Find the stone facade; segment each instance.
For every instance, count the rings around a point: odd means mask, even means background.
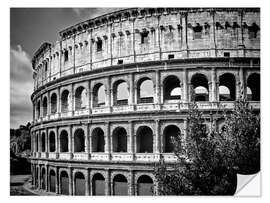
[[[158,194],[153,173],[154,164],[164,157],[165,161],[173,163],[176,159],[173,153],[170,138],[178,134],[182,136],[184,144],[187,135],[186,130],[188,126],[187,115],[190,102],[195,100],[205,116],[205,122],[209,129],[221,129],[223,121],[218,117],[223,109],[233,109],[234,101],[245,96],[255,110],[260,110],[260,11],[256,8],[189,8],[149,8],[141,9],[133,8],[119,11],[89,20],[68,28],[60,32],[61,39],[53,45],[45,42],[35,54],[32,61],[34,72],[34,92],[31,97],[33,104],[33,122],[31,130],[32,150],[32,167],[33,183],[36,187],[59,194],[80,195],[141,195]]]

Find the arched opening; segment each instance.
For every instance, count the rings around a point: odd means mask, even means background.
[[[136,138],[137,136],[137,152],[140,153],[152,153],[153,151],[153,134],[152,129],[146,126],[141,126],[137,131]]]
[[[127,152],[127,134],[126,130],[122,127],[117,127],[113,132],[112,137],[113,135],[113,141],[112,139],[113,145],[113,152]]]
[[[174,148],[173,141],[172,143],[173,139],[174,138],[181,135],[181,131],[180,130],[177,126],[173,125],[171,125],[167,126],[164,130],[163,134],[164,138],[163,136],[164,144],[164,151],[165,153],[169,153],[173,152]]]
[[[66,130],[62,130],[64,131],[61,131],[60,136],[60,152],[68,152],[68,134]]]
[[[42,168],[41,173],[41,189],[45,190],[46,188],[46,173],[45,168]]]
[[[37,119],[40,118],[40,101],[38,101],[37,106],[37,112],[36,110],[37,114]]]
[[[104,133],[102,129],[100,128],[95,128],[92,133],[92,152],[104,152],[104,147],[105,143],[104,138]]]
[[[92,179],[92,191],[93,195],[97,196],[100,195],[105,195],[105,178],[100,174],[98,173],[94,175]]]
[[[251,92],[251,99],[249,100],[254,101],[260,101],[260,74],[256,73],[251,74],[248,78],[247,83],[247,87],[249,87]]]
[[[128,182],[125,176],[121,174],[116,175],[113,179],[113,195],[122,195],[120,196],[128,195]]]
[[[219,77],[219,101],[234,101],[236,97],[236,83],[234,75],[230,73],[225,73]]]
[[[113,86],[113,91],[114,105],[128,105],[128,101],[129,95],[128,87],[127,83],[123,80],[118,80],[120,81],[115,82]]]
[[[74,179],[75,187],[75,195],[81,195],[79,196],[85,195],[85,179],[83,173],[79,172],[78,171],[75,175],[75,181]]]
[[[86,91],[84,87],[81,86],[77,88],[75,92],[75,110],[78,110],[85,109],[87,105],[87,95]]]
[[[93,105],[94,107],[98,107],[105,106],[105,101],[106,97],[105,86],[103,84],[99,83],[98,85],[97,83],[93,89]]]
[[[247,100],[250,100],[248,101],[252,100],[252,93],[250,88],[248,86],[246,90],[247,94]]]
[[[56,143],[55,134],[52,130],[49,135],[49,151],[51,152],[55,152],[56,149],[55,144]]]
[[[154,101],[154,86],[152,80],[151,80],[148,78],[144,78],[140,80],[137,85],[137,103],[153,103]]]
[[[53,93],[51,96],[51,113],[54,114],[57,112],[57,97],[56,93]]]
[[[64,195],[69,195],[69,179],[68,175],[66,171],[62,171],[60,175],[60,193]]]
[[[47,114],[47,97],[44,97],[42,106],[43,108],[43,116],[44,118]]]
[[[139,177],[137,181],[138,188],[137,192],[138,190],[138,195],[141,196],[150,196],[154,195],[153,182],[152,178],[146,175],[143,175]]]
[[[191,100],[194,101],[209,101],[209,90],[207,77],[205,75],[198,73],[194,75],[193,74],[191,81],[191,93],[192,97]]]
[[[61,112],[63,113],[68,112],[69,108],[69,98],[68,100],[69,96],[69,92],[68,90],[64,90],[62,93],[61,98]]]
[[[85,150],[85,138],[84,131],[81,129],[77,129],[74,134],[74,152],[84,152]]]
[[[163,93],[164,101],[171,100],[180,100],[181,98],[181,91],[180,80],[175,76],[171,75],[171,76],[166,77],[163,83]]]
[[[52,192],[56,192],[56,175],[54,170],[51,170],[49,174],[49,182],[50,180],[49,191]]]
[[[44,132],[43,132],[41,136],[41,151],[44,152],[45,152],[46,136]]]

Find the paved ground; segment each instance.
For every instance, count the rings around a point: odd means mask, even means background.
[[[30,195],[37,195],[30,191],[26,189],[25,189],[24,185],[30,180],[31,176],[32,175],[11,175],[10,178],[10,195],[13,196]]]

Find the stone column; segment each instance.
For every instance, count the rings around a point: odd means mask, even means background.
[[[87,168],[86,172],[85,181],[85,187],[86,191],[85,195],[88,196],[90,195],[90,191],[89,176],[89,171]]]
[[[46,167],[46,178],[45,187],[46,191],[49,191],[49,166],[48,165],[44,166]]]
[[[73,193],[73,178],[72,169],[70,166],[69,171],[69,195],[71,195],[72,197]]]
[[[135,148],[134,144],[135,146],[134,139],[135,136],[134,135],[133,123],[132,121],[129,121],[129,147],[128,152],[131,153],[132,157],[132,160],[136,159],[135,158]]]
[[[110,122],[107,122],[106,125],[107,136],[105,137],[106,139],[106,146],[105,144],[106,147],[105,152],[109,154],[109,158],[110,158],[111,152],[111,142],[112,144],[111,140],[110,127]]]
[[[69,141],[69,148],[70,158],[71,160],[73,156],[72,156],[74,152],[73,146],[74,140],[73,132],[72,131],[73,127],[71,124],[70,126]]]
[[[56,167],[56,194],[59,194],[60,193],[59,188],[59,169],[60,168]]]
[[[43,118],[43,94],[40,98],[40,118]]]
[[[183,102],[187,103],[188,101],[189,103],[188,92],[188,76],[187,69],[184,69],[183,76],[183,91],[182,89],[183,95],[183,100],[182,98]]]
[[[49,149],[49,139],[48,128],[46,128],[45,139],[45,147],[46,159],[48,157]]]
[[[89,114],[91,114],[92,110],[91,102],[92,98],[91,85],[91,83],[89,79],[88,82],[88,86],[87,84],[88,91],[87,89],[88,99],[88,103],[87,103],[89,111]]]
[[[60,117],[61,109],[61,100],[60,89],[58,86],[57,91],[57,95],[58,93],[57,98],[57,112]]]
[[[55,142],[56,151],[55,149],[56,153],[56,158],[58,159],[59,158],[60,146],[60,139],[59,128],[57,125],[56,130],[55,140],[56,144]]]
[[[161,104],[161,89],[162,85],[160,83],[160,72],[161,71],[157,70],[155,72],[156,79],[155,88],[155,94],[156,92],[155,97],[155,103],[157,104]]]
[[[88,156],[88,161],[90,158],[90,145],[89,134],[90,134],[89,130],[89,126],[88,124],[86,128],[85,141],[85,147],[86,145],[85,152],[86,152]]]
[[[39,141],[38,146],[39,144],[38,148],[38,151],[41,152],[42,152],[42,140],[41,133],[39,130],[38,135],[38,143]]]
[[[213,102],[217,102],[218,101],[217,97],[218,93],[217,95],[218,90],[217,87],[217,82],[216,69],[214,68],[212,68],[211,73],[211,84],[210,82],[211,90],[211,96],[209,93],[210,99],[209,97],[209,101]],[[209,88],[210,90],[210,87]]]
[[[106,169],[105,180],[105,185],[106,183],[105,190],[105,195],[108,196],[112,195],[112,190],[111,192],[112,186],[111,175],[111,171],[108,169]]]
[[[135,196],[135,191],[134,176],[134,172],[132,171],[129,172],[130,178],[129,191],[129,195],[134,196]]]
[[[241,67],[239,71],[240,85],[240,91],[241,93],[240,92],[241,97],[246,99],[246,88],[245,77],[243,68]]]
[[[39,164],[38,177],[38,189],[41,189],[41,167]]]
[[[112,96],[113,92],[111,88],[111,79],[112,78],[108,77],[107,82],[107,87],[106,92],[107,96],[106,94],[107,100],[107,105],[110,109],[113,104],[112,98],[114,98]]]
[[[71,89],[71,93],[70,91],[71,99],[71,109],[70,109],[72,113],[72,117],[74,115],[75,107],[74,102],[75,104],[75,96],[74,89],[74,85],[72,82]]]
[[[47,98],[47,115],[49,116],[51,113],[51,100],[49,92],[48,91]],[[48,116],[48,118],[49,118],[49,117]]]
[[[133,106],[137,103],[134,99],[135,94],[134,91],[134,74],[132,73],[130,73],[130,80],[129,95],[130,93],[129,98],[129,105],[132,105]]]
[[[162,153],[161,152],[160,145],[161,147],[160,139],[159,124],[160,120],[156,119],[158,120],[155,120],[155,143],[154,152],[158,154]]]
[[[186,119],[184,119],[184,130],[183,135],[182,142],[185,146],[187,144],[188,134],[188,120]]]

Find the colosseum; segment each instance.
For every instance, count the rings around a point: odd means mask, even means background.
[[[34,91],[31,97],[33,105],[33,121],[31,129],[32,153],[31,157],[32,183],[37,190],[59,195],[158,195],[158,190],[153,171],[155,165],[162,158],[170,164],[176,161],[170,137],[180,134],[184,143],[186,139],[188,126],[187,117],[190,102],[196,102],[199,109],[203,112],[208,129],[221,129],[224,121],[219,116],[224,109],[229,110],[234,107],[234,101],[243,97],[247,99],[254,110],[260,111],[260,8],[128,8],[91,19],[72,26],[60,32],[59,41],[53,44],[45,42],[35,53],[32,60],[34,84]]]

